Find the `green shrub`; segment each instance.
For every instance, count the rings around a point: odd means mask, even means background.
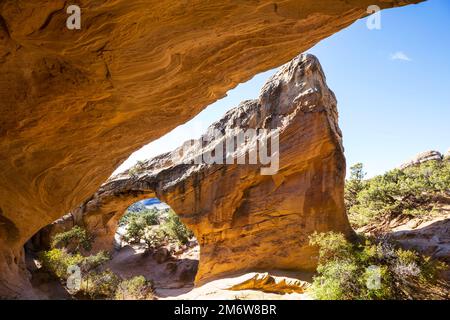
[[[165,244],[166,240],[173,240],[185,245],[194,234],[183,224],[178,216],[173,210],[168,210],[167,219],[160,224],[158,211],[154,210],[148,210],[143,213],[141,212],[131,212],[126,214],[126,218],[122,220],[121,225],[127,225],[127,230],[125,236],[126,241],[134,242],[145,241],[148,246],[155,248]],[[159,227],[155,227],[159,223]]]
[[[346,259],[351,257],[351,245],[345,238],[342,233],[336,233],[332,232],[326,233],[319,233],[315,232],[310,238],[310,245],[317,246],[320,248],[319,253],[319,262],[325,261],[342,259]]]
[[[110,260],[110,257],[108,253],[104,251],[101,251],[97,253],[98,254],[88,256],[83,258],[81,262],[81,269],[86,272],[93,270],[104,264],[106,262]]]
[[[146,227],[144,230],[143,234],[141,239],[145,242],[148,248],[157,248],[165,244],[166,244],[166,240],[169,236],[167,233],[165,228]]]
[[[348,217],[350,222],[353,227],[357,228],[362,227],[369,224],[370,223],[378,217],[379,217],[380,213],[379,211],[369,208],[367,208],[361,205],[356,205],[351,207],[348,211]]]
[[[407,215],[413,217],[423,216],[429,214],[430,212],[431,211],[420,208],[407,208],[402,211],[402,214]]]
[[[319,247],[319,259],[317,273],[310,288],[310,292],[316,299],[333,300],[362,299],[410,299],[417,296],[420,288],[424,285],[431,285],[435,282],[438,272],[446,267],[442,263],[434,261],[427,257],[423,257],[414,252],[397,248],[392,244],[384,240],[371,240],[366,239],[354,244],[349,243],[342,234],[330,232],[320,234],[316,233],[311,236],[310,244]],[[375,280],[379,281],[372,285]]]
[[[94,237],[90,236],[86,230],[78,226],[74,226],[73,228],[68,231],[56,234],[52,239],[51,248],[66,248],[70,247],[69,251],[78,251],[82,248],[87,251],[91,250],[93,238]]]
[[[95,269],[110,259],[108,254],[102,250],[96,254],[85,257],[78,253],[70,253],[63,249],[59,249],[55,248],[48,251],[44,251],[40,252],[39,257],[43,268],[61,279],[66,280],[69,275],[67,272],[69,266],[78,266],[83,273],[85,273]]]
[[[127,225],[127,229],[125,237],[128,241],[133,241],[137,242],[143,237],[144,231],[146,227],[155,225],[159,224],[159,218],[157,210],[147,210],[142,211],[138,212],[127,212],[118,224],[123,225]]]
[[[39,257],[43,268],[57,276],[58,278],[66,280],[69,275],[67,272],[68,267],[75,265],[79,266],[85,258],[78,253],[76,254],[71,254],[63,249],[56,249],[56,248],[48,251],[44,251],[39,254]]]
[[[117,297],[117,299],[134,299],[145,300],[154,299],[152,282],[147,280],[142,276],[138,276],[124,281],[117,275],[110,270],[101,271],[100,267],[111,258],[107,252],[101,251],[94,255],[83,256],[79,253],[70,253],[64,248],[53,248],[52,250],[40,252],[39,257],[43,268],[65,282],[72,273],[68,272],[69,267],[76,266],[80,268],[81,283],[80,284],[80,290],[71,293],[94,299],[113,299]]]
[[[152,300],[155,298],[153,292],[153,287],[152,282],[147,280],[142,276],[136,276],[130,279],[122,281],[119,285],[115,293],[115,300]]]
[[[80,292],[88,296],[92,299],[111,299],[115,297],[116,290],[121,282],[121,278],[111,271],[109,270],[99,272],[90,272],[82,277],[81,288]]]
[[[178,215],[171,209],[168,214],[168,218],[164,225],[164,227],[168,235],[173,239],[181,243],[182,244],[186,244],[189,240],[189,239],[193,237],[193,232],[184,225],[181,221]]]
[[[426,215],[433,210],[428,206],[433,196],[439,194],[450,195],[450,161],[428,161],[416,166],[409,167],[403,170],[395,169],[371,179],[363,181],[362,165],[353,166],[350,179],[346,181],[345,194],[345,199],[350,221],[354,227],[360,227],[374,221],[381,216],[416,215]]]
[[[140,220],[141,223],[147,225],[155,225],[159,224],[159,214],[158,210],[154,209],[145,209],[147,208],[137,211],[132,211],[128,210],[120,220],[118,225],[124,226],[122,225],[127,225],[134,220]]]

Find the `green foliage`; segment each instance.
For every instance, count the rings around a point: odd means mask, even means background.
[[[343,235],[344,234],[331,232],[329,233],[319,233],[315,232],[310,238],[310,245],[317,246],[320,248],[319,253],[319,262],[324,261],[332,260],[345,259],[349,257],[351,252],[351,244],[347,242],[347,241]]]
[[[153,300],[154,298],[153,290],[153,286],[152,282],[147,280],[144,276],[136,276],[130,279],[122,281],[119,285],[115,293],[115,300]]]
[[[110,259],[107,253],[103,251],[101,251],[96,254],[85,257],[78,253],[71,253],[67,252],[64,248],[60,249],[55,248],[48,251],[44,251],[40,252],[39,257],[40,260],[44,269],[55,275],[57,277],[61,279],[66,280],[69,275],[67,272],[69,266],[78,266],[84,272],[88,272],[98,267]]]
[[[39,254],[39,257],[43,267],[48,271],[52,273],[61,279],[66,279],[69,275],[67,272],[68,266],[79,265],[83,262],[84,258],[79,253],[73,254],[68,253],[65,249],[56,249],[56,248],[48,251],[44,251]]]
[[[310,238],[310,244],[319,247],[319,262],[317,270],[318,275],[314,278],[310,290],[315,299],[328,300],[362,299],[366,300],[379,299],[410,299],[415,297],[418,288],[425,284],[431,284],[435,281],[437,273],[445,267],[443,264],[421,256],[414,252],[397,248],[388,242],[379,240],[363,240],[356,244],[349,243],[342,234],[330,232],[321,234],[315,233]],[[375,279],[375,285],[371,285]]]
[[[91,272],[84,276],[83,275],[80,292],[88,296],[92,299],[111,299],[115,297],[116,290],[121,282],[121,278],[111,271],[109,270],[99,272]]]
[[[148,225],[155,225],[159,224],[159,214],[158,210],[154,209],[144,209],[137,212],[133,212],[127,211],[126,213],[121,219],[119,223],[122,225],[130,224],[131,223],[135,220],[137,224]]]
[[[193,232],[184,225],[181,221],[178,215],[171,209],[168,214],[168,218],[164,226],[167,233],[171,238],[181,243],[182,244],[186,244],[189,240],[189,239],[193,237]]]
[[[157,248],[165,244],[169,236],[167,233],[165,228],[146,227],[144,231],[143,235],[141,239],[145,242],[148,248]]]
[[[109,259],[108,253],[102,251],[96,254],[85,257],[78,253],[73,254],[69,253],[64,249],[50,249],[52,250],[40,252],[40,260],[44,269],[50,272],[63,281],[67,280],[70,274],[67,271],[70,266],[76,266],[80,267],[81,273],[81,288],[76,294],[86,296],[92,299],[113,299],[116,297],[119,299],[153,299],[153,291],[152,283],[141,276],[135,277],[128,280],[124,281],[117,275],[108,269],[103,271],[98,269]]]
[[[119,299],[154,299],[152,282],[147,280],[142,276],[138,276],[124,281],[117,275],[108,269],[102,271],[102,265],[110,259],[107,252],[101,251],[94,255],[84,256],[77,252],[69,252],[64,248],[54,248],[48,251],[44,251],[40,252],[39,257],[43,268],[65,282],[72,273],[68,272],[69,267],[78,266],[81,272],[81,286],[77,294],[94,299],[114,299],[116,296]],[[57,234],[57,245],[68,244],[69,246],[74,238],[78,240],[83,238],[86,234],[77,229],[73,232],[73,228],[70,233],[65,233],[61,236]]]
[[[88,256],[83,259],[80,266],[83,271],[87,272],[95,269],[102,265],[106,262],[110,260],[110,257],[108,253],[104,251],[101,251],[97,253],[98,254]]]
[[[90,236],[86,230],[78,226],[74,226],[73,228],[68,231],[56,234],[52,239],[51,248],[66,248],[70,247],[70,251],[78,251],[82,248],[87,251],[91,250],[93,238],[94,237]]]
[[[94,255],[84,256],[78,251],[82,248],[87,251],[91,250],[93,238],[83,229],[75,225],[71,230],[57,234],[54,237],[51,245],[53,249],[40,252],[39,257],[42,264],[43,268],[61,279],[66,280],[69,275],[67,272],[68,266],[79,266],[82,272],[88,272],[98,267],[110,259],[109,255],[105,252],[101,251]]]
[[[146,209],[139,212],[127,212],[122,218],[119,223],[119,225],[127,225],[127,231],[124,237],[129,241],[139,241],[143,237],[144,231],[146,227],[155,225],[159,224],[159,214],[157,210],[152,210]]]
[[[363,170],[363,163],[357,163],[350,168],[350,177],[348,181],[346,181],[346,186],[344,196],[345,201],[347,209],[357,204],[357,197],[358,193],[364,189],[364,182],[363,180],[366,174]]]
[[[438,194],[450,194],[450,161],[429,161],[416,166],[409,167],[403,170],[397,169],[392,170],[382,175],[363,181],[362,165],[358,164],[356,167],[352,167],[352,173],[350,178],[346,183],[345,194],[345,198],[350,220],[353,225],[357,227],[363,226],[381,216],[386,215],[396,216],[402,214],[418,216],[416,215],[428,214],[431,210],[428,205],[432,196]]]
[[[150,247],[156,248],[164,244],[169,240],[173,240],[185,245],[193,235],[193,234],[180,220],[173,210],[168,210],[167,217],[164,221],[160,221],[158,210],[146,210],[138,212],[127,212],[120,222],[119,225],[127,225],[127,230],[125,235],[125,239],[130,242],[138,242],[142,240]],[[159,224],[159,227],[154,226]]]

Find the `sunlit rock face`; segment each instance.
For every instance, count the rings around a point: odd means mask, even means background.
[[[196,282],[200,283],[222,275],[245,270],[293,269],[300,270],[310,270],[316,268],[317,250],[308,244],[308,237],[314,232],[336,231],[351,235],[343,200],[345,162],[334,93],[326,86],[324,73],[317,59],[311,55],[300,55],[287,64],[264,85],[258,99],[246,101],[230,111],[220,120],[212,124],[199,140],[187,142],[180,148],[152,159],[110,179],[94,196],[73,213],[78,216],[82,216],[83,226],[96,236],[95,249],[111,249],[118,220],[128,206],[141,199],[156,196],[171,206],[189,228],[193,230],[200,244],[200,262]],[[254,150],[271,156],[270,163],[263,164],[258,155],[256,163],[250,164],[250,155]],[[231,139],[241,130],[247,133],[256,128],[254,136],[248,136],[244,143],[239,145],[237,140]],[[213,149],[216,163],[204,163],[212,154]],[[234,148],[225,149],[227,139],[234,142]],[[263,150],[263,141],[269,148]],[[247,151],[246,160],[241,156]]]
[[[430,161],[436,161],[440,162],[441,161],[445,158],[439,151],[431,150],[430,151],[426,151],[418,154],[412,159],[402,164],[399,168],[403,170],[404,169],[414,166],[420,165],[422,163]]]
[[[81,30],[66,29],[66,2],[58,0],[35,1],[19,0],[2,0],[0,6],[0,168],[0,297],[23,296],[27,281],[22,265],[24,243],[40,229],[74,208],[94,193],[99,186],[130,153],[190,119],[209,104],[224,96],[227,91],[256,74],[287,62],[299,53],[364,16],[369,5],[377,4],[383,9],[421,1],[411,0],[284,1],[280,3],[266,0],[238,4],[223,0],[191,2],[177,1],[143,1],[131,3],[125,0],[106,1],[82,0],[76,1],[81,7]]]

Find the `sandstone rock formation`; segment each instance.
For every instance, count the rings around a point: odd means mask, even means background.
[[[412,159],[405,163],[400,166],[400,169],[405,169],[412,166],[415,166],[428,161],[441,161],[443,160],[443,156],[440,152],[432,150],[430,151],[423,152],[417,155]]]
[[[196,279],[197,283],[228,273],[245,270],[272,269],[315,269],[317,251],[308,244],[308,236],[315,231],[322,232],[334,230],[350,236],[351,230],[346,216],[343,198],[345,163],[334,93],[326,86],[324,74],[318,61],[313,55],[300,55],[284,66],[262,88],[259,99],[246,101],[230,111],[220,120],[212,124],[199,140],[187,142],[180,148],[152,159],[110,179],[87,201],[74,214],[82,217],[83,225],[96,236],[95,249],[111,249],[118,221],[128,206],[141,199],[156,196],[168,204],[194,232],[200,245],[200,263]],[[270,166],[260,162],[249,164],[250,158],[243,164],[238,164],[238,159],[244,152],[261,151],[264,136],[268,131],[272,138],[265,143],[273,145],[270,153],[279,157],[279,169],[271,175],[264,175],[261,169]],[[242,130],[258,129],[257,133],[238,148],[237,141],[233,150],[226,153],[224,141]],[[223,153],[216,163],[204,163],[212,149],[217,154]],[[275,134],[279,134],[279,152],[272,143]],[[203,160],[197,164],[193,162],[201,154]]]
[[[304,281],[283,279],[279,281],[268,273],[261,274],[257,273],[251,278],[240,283],[234,285],[229,288],[229,290],[239,291],[242,290],[259,290],[264,292],[281,294],[292,293],[304,293],[308,287],[308,283]]]
[[[225,300],[295,300],[310,300],[313,298],[306,292],[302,292],[309,287],[312,274],[308,273],[289,272],[273,273],[269,273],[249,272],[247,273],[229,276],[212,281],[196,287],[185,293],[175,293],[170,292],[165,299],[188,300],[214,300],[218,299]],[[237,290],[232,290],[233,286]],[[157,294],[160,291],[156,290]]]
[[[223,0],[194,2],[176,1],[150,1],[146,2],[77,0],[82,10],[82,30],[67,30],[66,2],[57,0],[36,1],[4,0],[0,2],[0,168],[0,296],[20,296],[27,286],[23,265],[23,244],[37,231],[72,209],[93,194],[98,187],[130,153],[189,119],[206,106],[224,95],[230,89],[259,72],[275,67],[367,14],[365,9],[374,3],[385,9],[422,1],[420,0],[390,0],[302,1],[292,0],[277,2],[265,0],[238,4]]]

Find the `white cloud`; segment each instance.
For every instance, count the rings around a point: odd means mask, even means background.
[[[408,61],[412,61],[412,59],[405,54],[405,53],[401,51],[398,51],[393,54],[391,54],[390,59],[393,60],[399,60]]]

